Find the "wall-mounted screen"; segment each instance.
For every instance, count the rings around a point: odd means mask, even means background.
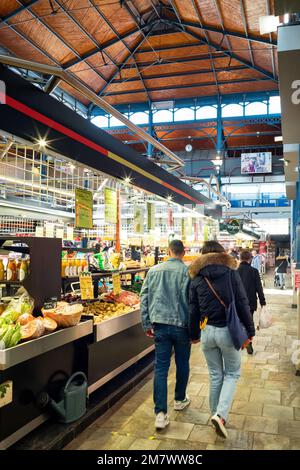
[[[268,173],[272,173],[272,152],[261,152],[259,153],[241,153],[241,174],[249,174]]]

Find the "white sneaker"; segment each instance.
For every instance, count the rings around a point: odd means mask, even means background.
[[[186,396],[186,398],[184,400],[180,401],[174,401],[174,410],[176,411],[180,411],[184,410],[187,406],[189,406],[191,402],[190,398]]]
[[[169,419],[168,415],[163,412],[159,412],[156,416],[155,425],[156,429],[163,429],[167,426],[168,426],[170,422]]]
[[[224,438],[226,438],[228,437],[228,433],[225,427],[225,420],[220,417],[219,415],[215,414],[216,415],[212,416],[211,421],[216,430],[217,434]]]

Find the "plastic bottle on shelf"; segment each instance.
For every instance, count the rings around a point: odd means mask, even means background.
[[[70,271],[70,275],[71,277],[75,277],[77,274],[76,260],[77,259],[73,258],[71,260],[70,266],[71,264]]]
[[[22,260],[20,267],[19,274],[19,280],[22,281],[25,279],[28,273],[28,266],[26,260]]]
[[[22,261],[20,258],[15,260],[16,265],[16,269],[17,275],[16,273],[17,280],[20,280],[20,270]]]
[[[82,262],[80,258],[77,258],[76,261],[76,275],[79,276],[80,276],[80,275],[82,271]]]
[[[3,261],[4,260],[0,259],[0,281],[4,281],[5,279],[5,271]]]
[[[7,265],[7,281],[16,281],[17,279],[17,272],[16,265],[14,260],[10,258]]]
[[[67,277],[66,270],[66,269],[68,265],[68,260],[64,258],[63,257],[61,264],[61,276],[63,277]]]
[[[88,263],[86,259],[82,259],[82,265],[81,263],[82,271],[83,272],[88,272]]]

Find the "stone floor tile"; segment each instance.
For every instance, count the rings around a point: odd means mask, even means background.
[[[286,435],[295,438],[300,439],[300,426],[298,421],[290,420],[286,421],[279,421],[279,434]]]
[[[241,414],[251,416],[261,416],[262,414],[263,404],[261,403],[242,401],[234,400],[232,408],[232,412],[237,414]]]
[[[283,391],[282,394],[282,404],[288,406],[296,407],[300,407],[300,394],[296,392],[292,391]]]
[[[191,403],[191,407],[196,409],[200,409],[202,406],[205,398],[203,397],[193,395],[189,395],[190,398],[192,402]]]
[[[281,392],[278,390],[255,389],[252,389],[250,396],[250,402],[260,403],[279,404],[280,404],[281,400]]]
[[[231,449],[232,448],[236,448],[240,449],[251,450],[253,445],[253,433],[247,431],[231,429],[228,429],[228,437],[225,442],[225,448]],[[224,442],[224,439],[218,436],[216,441],[216,445],[217,444]]]
[[[109,417],[104,416],[96,421],[95,425],[103,429],[117,430],[123,426],[127,424],[132,420],[132,416],[129,416],[123,413],[122,409],[117,411]]]
[[[246,416],[245,424],[245,428],[249,431],[258,432],[262,432],[270,434],[278,434],[278,420],[274,418],[270,418],[257,416]]]
[[[292,407],[285,406],[279,405],[275,405],[265,404],[263,408],[263,415],[264,417],[268,417],[275,418],[279,420],[292,420],[294,416],[293,409]]]
[[[210,444],[214,444],[216,442],[217,436],[216,432],[215,431],[212,426],[196,425],[195,425],[188,439],[188,441],[194,442],[198,442]]]
[[[294,419],[296,420],[300,420],[300,408],[294,408]]]
[[[203,383],[199,383],[193,382],[194,383],[189,383],[187,387],[187,394],[190,395],[197,395],[201,390],[203,386]]]
[[[254,433],[253,451],[254,450],[285,450],[289,449],[290,442],[290,438],[286,436],[278,435],[274,435],[262,433]]]
[[[203,397],[208,397],[209,395],[210,386],[207,382],[205,385],[204,383],[201,389],[198,394],[198,396]]]
[[[227,422],[227,428],[230,429],[235,429],[240,430],[244,428],[245,419],[246,419],[244,415],[240,415],[232,413],[229,413],[228,419]]]
[[[178,412],[176,417],[176,421],[180,422],[191,423],[196,425],[199,424],[207,424],[211,416],[210,413],[199,411],[201,410],[194,409],[192,406],[181,412]]]
[[[243,386],[239,386],[238,384],[234,397],[234,399],[241,401],[249,401],[249,399],[251,391],[250,387]]]
[[[270,372],[269,376],[269,380],[281,381],[288,382],[292,379],[291,378],[290,374],[281,372]]]
[[[289,390],[290,386],[290,385],[289,381],[271,380],[266,380],[265,383],[265,389],[279,390],[281,391],[285,390]]]
[[[156,439],[154,440],[145,439],[139,438],[141,439],[136,439],[129,448],[129,450],[156,450],[158,447],[160,443],[160,441]]]
[[[175,450],[179,451],[184,450],[188,451],[191,450],[195,451],[197,450],[201,451],[206,449],[207,444],[205,443],[187,441],[183,441],[176,439],[164,439],[159,441],[159,445],[157,449],[160,450]]]
[[[300,450],[300,439],[296,438],[291,438],[290,440],[290,444],[289,449],[292,450]]]
[[[170,421],[170,424],[165,429],[161,431],[157,431],[157,436],[161,439],[167,438],[172,439],[177,439],[186,441],[191,433],[194,426],[192,423],[187,423],[176,421]]]
[[[131,436],[136,436],[136,438],[148,438],[151,436],[156,436],[154,424],[155,426],[154,418],[153,421],[149,420],[145,422],[145,419],[142,417],[138,417],[140,418],[136,418],[120,428],[119,433],[123,435],[126,434],[133,435]]]
[[[194,383],[199,384],[205,384],[209,383],[209,377],[208,373],[206,374],[198,374],[192,373],[190,380],[190,381],[193,385]]]

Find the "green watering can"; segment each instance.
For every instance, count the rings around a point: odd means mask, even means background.
[[[87,380],[86,375],[82,372],[76,372],[69,378],[59,394],[61,400],[57,402],[51,398],[47,392],[43,392],[39,394],[37,401],[40,408],[50,408],[56,413],[59,422],[67,424],[76,421],[86,413],[87,393]]]

